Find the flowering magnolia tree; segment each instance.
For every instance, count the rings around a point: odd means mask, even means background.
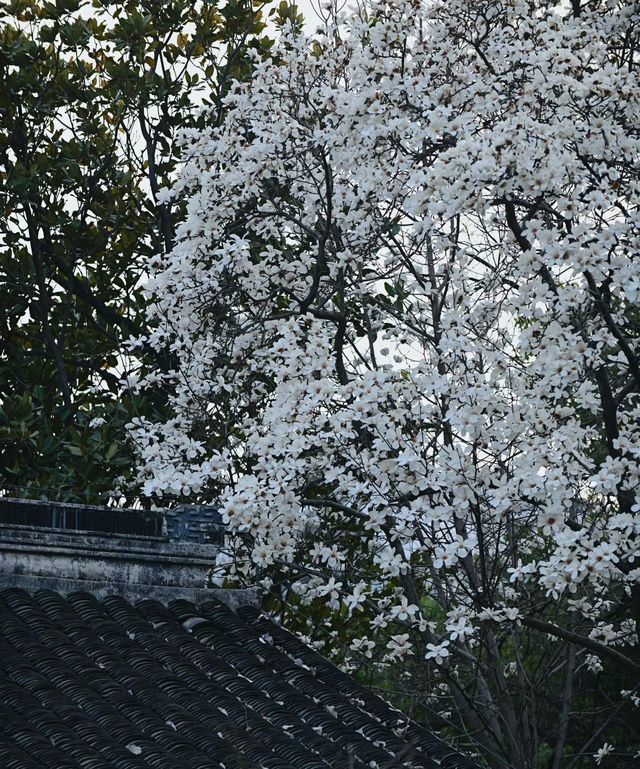
[[[638,211],[640,140],[639,20],[632,3],[602,0],[561,4],[520,0],[395,1],[371,3],[347,18],[331,14],[312,39],[288,29],[249,84],[238,84],[227,98],[228,115],[219,129],[183,136],[187,162],[173,195],[186,199],[189,212],[171,252],[159,258],[152,289],[155,331],[143,341],[173,351],[176,370],[156,378],[169,389],[175,417],[165,424],[133,423],[146,495],[219,500],[232,537],[221,562],[229,579],[263,585],[307,617],[313,608],[346,644],[352,664],[407,665],[421,681],[421,701],[457,734],[467,734],[490,767],[573,767],[598,762],[632,766],[628,724],[638,715],[640,576],[640,220]],[[601,670],[608,683],[592,726],[577,732],[571,716]]]

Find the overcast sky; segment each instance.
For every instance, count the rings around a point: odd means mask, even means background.
[[[307,27],[311,27],[313,29],[317,20],[317,12],[314,8],[314,4],[317,10],[318,0],[297,0],[297,4],[305,18]]]
[[[296,5],[298,6],[305,19],[306,32],[312,32],[318,24],[319,19],[318,12],[318,8],[320,4],[325,4],[328,0],[295,0]],[[339,9],[344,10],[349,6],[353,6],[352,0],[331,0],[335,3],[336,1]]]

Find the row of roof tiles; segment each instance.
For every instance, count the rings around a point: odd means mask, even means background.
[[[0,764],[10,769],[423,769],[476,769],[475,764],[405,717],[253,607],[243,607],[236,613],[214,599],[199,606],[183,601],[172,601],[168,606],[147,599],[134,605],[115,595],[99,601],[89,593],[75,593],[66,598],[50,590],[31,594],[12,588],[0,593]]]

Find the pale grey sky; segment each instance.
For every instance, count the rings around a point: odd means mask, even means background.
[[[310,27],[313,29],[318,19],[316,11],[314,9],[314,4],[317,9],[317,0],[311,1],[313,0],[297,0],[296,4],[297,4],[306,21],[306,27]]]
[[[305,18],[305,27],[307,32],[312,32],[317,25],[319,20],[318,13],[319,4],[326,4],[327,0],[293,0]],[[332,0],[333,4],[337,4],[339,10],[345,10],[347,6],[354,4],[349,0]]]

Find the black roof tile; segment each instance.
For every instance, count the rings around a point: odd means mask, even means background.
[[[117,595],[100,601],[86,592],[64,596],[48,590],[31,595],[15,588],[0,592],[0,765],[13,769],[333,769],[474,769],[474,764],[388,705],[257,610],[246,607],[235,612],[213,598],[198,606],[180,599],[164,605],[152,599],[133,605]],[[402,725],[402,738],[393,730]]]

